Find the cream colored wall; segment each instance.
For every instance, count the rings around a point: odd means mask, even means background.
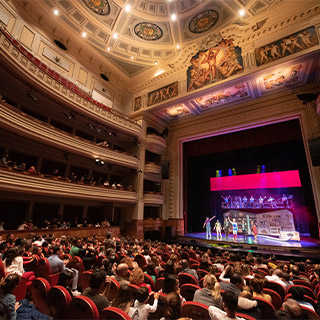
[[[183,215],[183,183],[182,179],[183,173],[183,161],[182,146],[183,142],[192,139],[198,139],[210,135],[218,135],[265,125],[292,119],[299,119],[300,121],[310,175],[318,218],[320,221],[320,167],[313,167],[311,161],[307,140],[320,136],[320,118],[316,112],[314,102],[310,103],[306,106],[299,100],[295,97],[298,90],[293,91],[288,90],[279,94],[230,107],[221,109],[206,115],[200,115],[183,121],[183,120],[169,126],[169,137],[168,150],[170,165],[170,181],[164,185],[166,189],[165,193],[168,197],[166,200],[166,207],[167,217],[173,219],[182,219]],[[316,85],[308,87],[300,88],[299,92],[310,90],[316,90]]]

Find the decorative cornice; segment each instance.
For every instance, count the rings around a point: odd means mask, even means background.
[[[136,192],[109,189],[102,187],[89,186],[46,178],[37,175],[33,175],[22,172],[18,172],[1,169],[0,172],[0,190],[4,191],[26,193],[30,193],[38,195],[74,199],[89,200],[93,200],[107,202],[115,202],[131,204],[137,203],[137,196]]]

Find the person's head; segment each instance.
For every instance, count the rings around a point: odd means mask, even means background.
[[[13,248],[9,248],[6,255],[5,263],[6,267],[9,267],[12,263],[14,259],[18,256],[18,249],[15,247],[11,247]]]
[[[241,264],[241,273],[242,277],[245,277],[249,275],[250,273],[250,266],[247,264]]]
[[[0,290],[1,294],[3,294],[12,293],[14,289],[15,289],[19,282],[20,278],[17,274],[11,274],[6,277],[1,285]]]
[[[144,282],[144,274],[142,269],[140,268],[134,268],[129,277],[129,281],[133,284],[139,285],[140,284]]]
[[[303,319],[303,314],[302,309],[298,302],[293,299],[287,299],[287,301],[283,303],[282,307],[284,311],[286,311],[289,315],[290,319]]]
[[[103,286],[105,285],[106,277],[106,273],[105,271],[101,269],[96,269],[98,270],[94,270],[91,276],[90,281],[90,288],[96,290],[102,290]]]
[[[260,280],[256,278],[255,278],[251,280],[251,287],[254,292],[259,294],[262,293],[263,288],[262,284]]]
[[[245,298],[251,300],[252,300],[253,295],[252,294],[250,290],[250,289],[248,290],[244,290],[240,293],[239,297]]]
[[[166,314],[165,318],[168,319],[177,319],[181,317],[181,299],[178,293],[176,292],[171,292],[167,295],[166,300],[167,304],[166,309]]]
[[[102,262],[103,266],[105,270],[110,270],[112,266],[111,261],[112,260],[108,257],[107,257],[103,259]]]
[[[60,273],[59,278],[57,284],[58,285],[62,285],[60,286],[66,287],[70,286],[73,278],[76,272],[70,269],[66,268]]]
[[[130,305],[132,302],[133,298],[132,293],[130,287],[126,284],[122,284],[124,285],[121,285],[115,298],[112,303],[112,306],[115,307],[119,308],[124,311],[126,311],[128,304]]]
[[[62,250],[61,246],[57,245],[55,246],[53,246],[52,249],[52,254],[56,255],[60,255],[62,251]]]
[[[210,218],[207,216],[206,219],[207,220]]]
[[[280,279],[282,276],[282,271],[279,269],[274,269],[273,274],[279,277]]]
[[[150,275],[156,275],[155,270],[156,265],[155,264],[153,261],[150,261],[147,265],[146,272]]]
[[[230,278],[230,283],[234,284],[235,285],[241,290],[244,284],[243,278],[242,278],[241,274],[237,273],[233,273]]]
[[[175,275],[175,270],[174,261],[172,260],[168,260],[164,268],[164,275],[165,277],[171,274]]]
[[[236,220],[237,219],[233,218],[233,222],[236,222]]]
[[[289,320],[291,319],[289,314],[286,311],[282,310],[277,310],[275,314],[275,319],[278,320]]]
[[[128,269],[129,271],[128,265],[124,263],[121,263],[117,266],[116,273],[119,277],[126,278],[128,277]]]
[[[173,291],[177,291],[177,290],[179,286],[179,281],[176,275],[167,275],[169,276],[165,277],[164,282],[163,280],[162,292],[167,294]]]
[[[290,291],[291,295],[292,293],[292,298],[295,300],[299,301],[303,301],[304,299],[304,291],[302,287],[297,286],[293,286]]]
[[[238,296],[233,292],[228,290],[224,292],[222,296],[223,300],[223,307],[224,309],[227,313],[227,315],[234,313],[235,313],[236,310],[238,306]]]
[[[291,268],[291,272],[293,276],[299,276],[299,267],[296,265],[295,265]]]
[[[141,303],[146,303],[147,300],[149,296],[149,291],[147,287],[140,287],[137,294],[137,300]]]
[[[187,260],[185,259],[183,259],[179,261],[180,265],[182,269],[183,270],[188,268],[189,264]]]
[[[207,274],[204,278],[203,287],[206,288],[210,290],[212,295],[214,298],[215,299],[219,299],[220,295],[220,286],[215,276],[211,274]]]

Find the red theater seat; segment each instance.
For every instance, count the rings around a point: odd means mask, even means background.
[[[187,301],[193,301],[194,295],[196,290],[201,289],[199,286],[192,284],[187,283],[180,286],[180,293],[186,300]]]
[[[82,290],[84,290],[90,286],[90,280],[92,275],[92,271],[84,271],[82,275]]]
[[[209,272],[205,270],[201,269],[196,269],[197,274],[199,279],[200,279],[204,278],[208,273],[209,275]]]
[[[36,307],[39,311],[48,315],[50,315],[50,310],[48,305],[47,300],[48,293],[50,289],[50,285],[48,281],[45,279],[40,277],[35,279],[32,283],[31,290],[33,300]]]
[[[153,292],[155,289],[155,284],[152,277],[149,274],[145,273],[144,274],[144,282],[147,284],[149,284]]]
[[[303,306],[301,306],[303,314],[303,319],[319,320],[320,318],[318,315],[318,314],[311,310]]]
[[[108,307],[103,310],[101,314],[100,319],[108,319],[124,320],[131,320],[131,318],[127,313],[122,310],[118,308],[112,307]]]
[[[167,295],[163,293],[159,293],[158,305],[157,309],[154,313],[150,313],[148,319],[159,319],[165,316],[166,308],[166,299]],[[149,295],[148,304],[153,305],[154,301],[154,293],[152,293]]]
[[[110,288],[107,293],[107,297],[109,301],[115,300],[114,299],[116,296],[120,287],[120,286],[119,282],[112,278],[111,277]]]
[[[312,290],[314,289],[311,283],[305,280],[295,279],[292,281],[294,285],[296,285],[308,287]]]
[[[81,296],[74,297],[71,302],[69,308],[68,315],[68,319],[99,319],[99,312],[96,306],[92,300],[90,298],[83,296],[79,295]]]
[[[178,278],[180,283],[180,287],[182,284],[189,283],[193,284],[198,285],[198,282],[195,277],[190,274],[186,273],[180,273],[178,276]]]
[[[256,297],[254,297],[252,298],[258,302],[258,307],[260,308],[261,312],[261,319],[274,319],[276,310],[275,311],[275,307],[270,303],[264,299]]]
[[[275,291],[280,295],[283,300],[285,296],[286,294],[286,292],[283,286],[280,284],[274,281],[269,281],[269,288]]]
[[[61,273],[53,274],[52,275],[51,271],[49,263],[47,258],[41,258],[38,262],[35,268],[34,272],[36,277],[40,277],[44,278],[48,280],[50,284],[50,286],[53,286],[57,284],[60,274]]]
[[[83,287],[83,282],[82,284],[83,279],[82,275],[85,270],[83,264],[83,262],[81,258],[77,256],[74,256],[72,259],[67,265],[68,268],[73,268],[77,270],[78,270],[78,286]]]
[[[300,285],[293,285],[289,287],[287,291],[288,294],[291,293],[291,289],[295,287],[299,287],[303,288],[304,292],[304,295],[308,295],[309,296],[314,300],[315,300],[315,296],[313,290],[312,290],[308,287]]]
[[[140,268],[142,268],[147,264],[144,256],[140,254],[137,254],[134,259],[134,261],[136,261]]]
[[[68,290],[65,288],[61,286],[54,286],[49,290],[48,295],[48,303],[51,314],[52,315],[54,319],[67,319],[67,314],[69,306],[71,302],[72,298]]]
[[[240,313],[236,313],[236,317],[242,318],[248,320],[257,320],[255,318],[245,314]]]
[[[272,300],[272,304],[275,308],[277,310],[281,309],[282,306],[283,300],[279,294],[275,291],[271,289],[267,288],[264,288],[263,291],[263,293],[269,294],[271,296]]]
[[[185,303],[182,306],[182,316],[190,318],[194,320],[211,320],[208,310],[209,307],[201,303],[193,302],[190,301]]]
[[[157,292],[161,289],[162,289],[164,278],[165,277],[160,277],[158,278],[157,279],[155,285],[155,291]]]
[[[25,278],[21,277],[20,278],[19,283],[17,287],[16,287],[12,293],[16,297],[16,301],[20,301],[24,299],[26,295],[27,287],[27,282]]]

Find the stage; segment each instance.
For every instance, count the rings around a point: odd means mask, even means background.
[[[228,240],[223,233],[222,236],[222,240],[217,240],[216,233],[212,233],[212,239],[206,239],[205,231],[200,233],[187,233],[183,236],[175,238],[181,243],[191,245],[195,247],[197,246],[205,248],[211,248],[219,250],[219,249],[231,251],[238,251],[258,253],[274,254],[278,256],[282,256],[289,260],[291,257],[304,258],[311,258],[314,260],[320,260],[320,240],[301,235],[300,241],[289,240],[291,241],[285,241],[275,237],[260,235],[258,235],[257,242],[254,241],[254,237],[252,235],[248,236],[248,240],[244,241],[243,237],[240,233],[236,242],[233,241],[233,235],[229,234]]]

